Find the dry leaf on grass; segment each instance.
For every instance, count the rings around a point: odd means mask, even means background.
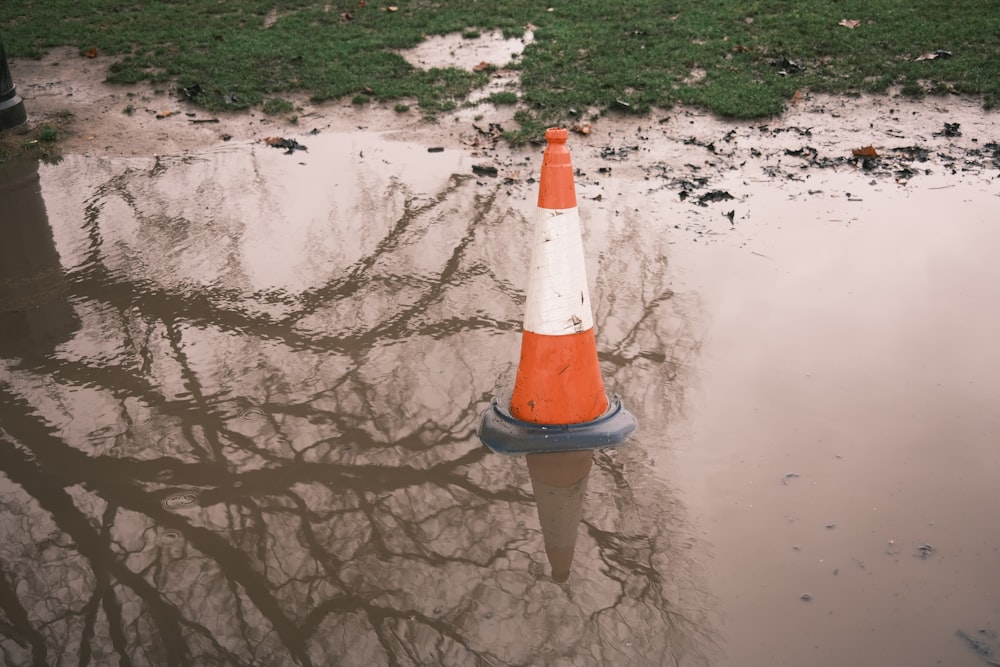
[[[914,60],[918,61],[933,60],[940,58],[948,58],[953,55],[951,51],[943,50],[936,50],[938,51],[924,53],[919,56]]]

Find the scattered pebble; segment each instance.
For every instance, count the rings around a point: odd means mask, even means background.
[[[496,177],[498,175],[498,171],[497,167],[490,165],[472,165],[472,171],[475,175],[482,176]]]

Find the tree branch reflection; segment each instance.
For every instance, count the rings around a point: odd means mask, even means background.
[[[111,163],[78,170],[70,158],[51,177],[92,179],[77,249],[65,282],[79,327],[72,337],[38,354],[7,357],[0,366],[0,563],[0,652],[9,664],[234,665],[498,665],[562,659],[576,663],[705,664],[710,625],[697,573],[685,559],[683,516],[636,514],[639,493],[655,492],[658,507],[677,507],[670,491],[651,479],[638,484],[617,454],[597,457],[577,557],[579,580],[565,590],[543,575],[544,549],[525,466],[490,454],[475,438],[476,419],[499,373],[514,355],[522,295],[518,289],[525,251],[500,240],[528,219],[504,189],[453,176],[432,197],[422,196],[360,163],[349,163],[336,173],[359,173],[357,187],[396,216],[366,219],[368,251],[299,292],[247,290],[238,277],[253,267],[233,265],[238,234],[253,234],[214,209],[198,214],[182,198],[192,185],[218,176],[214,160],[159,162],[155,169],[120,169]],[[630,376],[669,393],[674,343],[661,315],[673,297],[664,289],[633,293],[600,313],[614,341],[602,361],[619,378]],[[223,248],[218,277],[200,286],[174,279],[184,257],[151,256],[161,248],[197,249],[191,242]],[[72,237],[75,221],[59,220],[57,238]],[[267,177],[259,197],[281,199]],[[616,334],[614,317],[638,323]],[[230,183],[233,201],[244,184]]]

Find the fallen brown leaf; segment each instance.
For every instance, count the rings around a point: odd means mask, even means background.
[[[857,149],[853,149],[852,152],[853,156],[860,157],[869,157],[874,158],[879,156],[877,152],[872,145],[871,145]]]
[[[948,58],[953,55],[951,51],[943,50],[938,50],[933,52],[927,52],[922,54],[915,59],[917,61],[933,60],[941,58]]]

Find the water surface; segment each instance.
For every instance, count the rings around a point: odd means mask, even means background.
[[[515,155],[520,173],[491,178],[471,173],[482,157],[359,132],[302,137],[306,152],[242,144],[204,153],[129,160],[69,157],[57,165],[17,164],[0,170],[4,207],[0,347],[0,651],[6,664],[257,665],[705,665],[984,664],[958,632],[990,646],[1000,622],[998,506],[1000,359],[998,184],[994,172],[935,173],[908,184],[843,166],[792,180],[767,176],[759,161],[716,170],[714,185],[736,197],[699,207],[668,185],[691,156],[649,152],[672,163],[643,177],[601,147],[571,142],[604,380],[640,420],[640,431],[626,447],[596,453],[568,582],[552,581],[524,460],[493,455],[474,436],[479,413],[514,378],[537,184],[526,177],[541,161],[536,147]]]

